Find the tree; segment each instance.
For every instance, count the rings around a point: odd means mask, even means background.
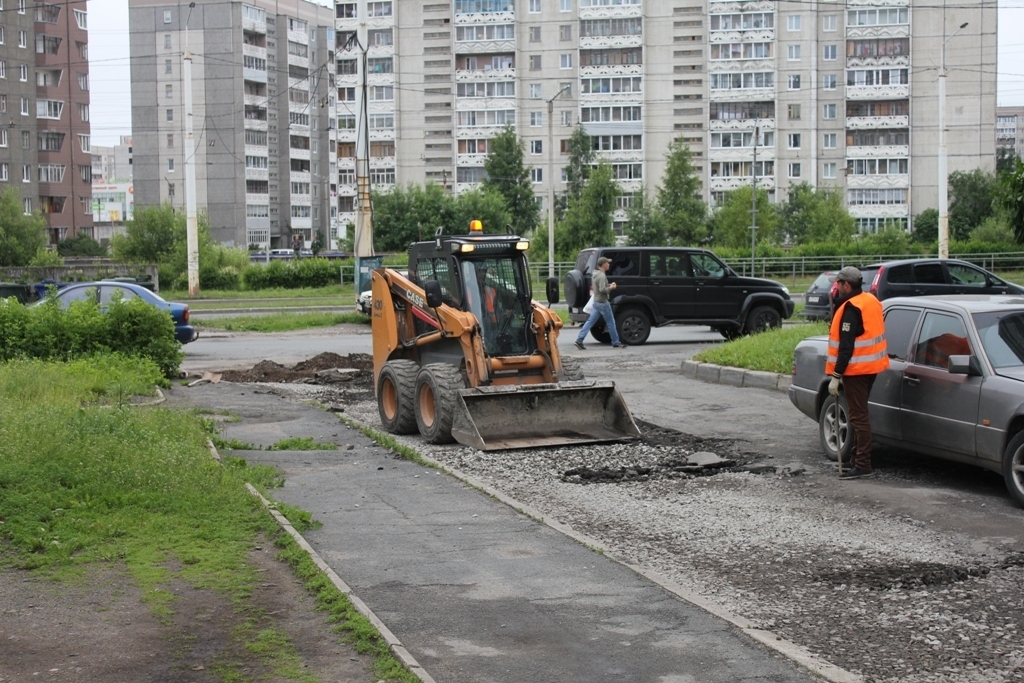
[[[624,230],[628,244],[635,246],[662,246],[666,244],[667,232],[664,217],[655,204],[647,198],[645,186],[641,185],[640,189],[633,194],[632,202],[627,211],[627,218]]]
[[[998,188],[996,177],[979,169],[968,172],[954,172],[949,175],[949,238],[965,242],[969,237],[971,231],[994,213],[994,203]]]
[[[611,166],[602,161],[597,167],[591,170],[578,199],[570,196],[564,219],[556,228],[556,253],[561,260],[574,259],[579,250],[586,247],[609,246],[615,244],[615,235],[612,229],[612,216],[620,190],[618,184],[613,180]]]
[[[854,220],[845,208],[840,191],[826,188],[816,189],[807,183],[800,183],[790,187],[787,201],[779,207],[779,231],[782,237],[796,244],[803,244],[823,242],[846,242],[854,233],[856,228]]]
[[[396,187],[385,193],[373,192],[374,245],[377,250],[387,252],[404,252],[412,242],[419,241],[433,235],[440,226],[448,234],[469,229],[454,225],[454,199],[436,184],[429,183],[425,186],[410,185],[406,188]]]
[[[987,243],[995,245],[1013,244],[1014,240],[1014,235],[1007,222],[1003,216],[997,214],[988,218],[972,231],[970,237],[970,241],[978,243]]]
[[[540,215],[534,194],[529,170],[524,163],[523,144],[510,124],[501,133],[490,140],[484,166],[487,176],[483,183],[484,188],[500,193],[511,217],[511,223],[515,232],[520,235],[530,235],[537,227],[540,221]]]
[[[46,221],[37,213],[25,216],[20,192],[17,188],[7,187],[0,195],[0,267],[17,267],[29,265],[40,249],[44,249],[47,242],[46,229]]]
[[[752,187],[745,186],[727,194],[724,202],[714,215],[712,222],[713,231],[712,236],[715,246],[738,248],[749,246],[751,242],[751,221]],[[778,218],[775,206],[769,200],[766,190],[759,188],[757,192],[757,241],[772,243],[777,241]]]
[[[107,249],[90,236],[84,233],[81,233],[57,243],[57,251],[60,256],[67,257],[79,256],[92,257],[107,256]]]
[[[1024,160],[1017,158],[1014,169],[1003,176],[1002,182],[1001,203],[1007,212],[1009,224],[1013,231],[1017,242],[1024,243]]]
[[[184,225],[185,219],[184,214],[177,214],[170,204],[164,204],[159,206],[143,207],[135,210],[133,219],[125,223],[125,235],[115,235],[112,241],[113,252],[115,259],[126,262],[147,263],[164,263],[173,252],[175,247],[175,231],[177,222]]]
[[[595,160],[595,155],[590,137],[582,126],[576,126],[567,142],[568,164],[563,168],[566,178],[566,193],[556,198],[556,220],[561,222],[571,201],[579,199],[582,195],[591,168]]]
[[[706,237],[707,206],[701,198],[701,181],[695,172],[689,147],[677,138],[669,146],[666,156],[667,164],[662,180],[663,184],[657,191],[657,210],[666,229],[669,242],[680,246],[698,244]]]
[[[938,210],[929,208],[918,214],[913,220],[913,241],[923,244],[931,244],[936,242],[938,238]]]
[[[454,198],[452,229],[446,228],[446,233],[455,234],[462,232],[468,232],[470,221],[479,220],[483,223],[484,233],[503,233],[507,231],[507,225],[512,224],[514,229],[513,218],[502,194],[496,190],[485,187],[462,193]]]
[[[997,148],[996,159],[996,172],[997,176],[1001,176],[1007,173],[1012,172],[1019,157],[1013,148],[1007,148],[1002,147]]]

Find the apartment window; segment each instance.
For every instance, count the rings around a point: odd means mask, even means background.
[[[22,141],[21,148],[27,150],[31,148],[31,133],[28,131],[22,131],[21,134]]]
[[[801,134],[797,133],[792,134],[788,134],[787,138],[788,142],[788,149],[801,149]]]
[[[166,84],[165,87],[165,98],[169,99],[173,97],[173,85],[171,84]]]
[[[560,0],[560,12],[571,12],[573,8],[572,5],[572,0]]]
[[[87,123],[90,119],[89,108],[89,104],[78,104],[78,108],[80,116],[80,120]]]
[[[823,48],[823,59],[826,61],[835,61],[837,58],[837,45],[824,45]]]
[[[172,60],[168,59],[164,59],[164,74],[172,74]]]
[[[529,36],[529,42],[541,42],[541,27],[537,26],[533,26],[528,28]]]
[[[8,163],[4,162],[5,163],[0,163],[0,180],[5,182],[9,180],[8,173]]]
[[[172,10],[168,9],[163,11],[163,23],[170,24],[172,20]]]
[[[541,55],[529,55],[529,69],[532,71],[537,71],[541,70]]]
[[[530,97],[533,99],[537,99],[542,98],[542,84],[538,83],[530,84]]]
[[[27,31],[23,30],[19,30],[18,35],[18,48],[27,48],[28,44],[28,36]]]
[[[174,110],[172,109],[166,109],[166,121],[171,123],[174,119]]]
[[[561,98],[567,99],[572,97],[573,87],[571,82],[559,82],[559,91],[562,92]]]
[[[559,25],[559,41],[572,41],[572,25]]]
[[[28,198],[23,200],[23,211],[25,215],[32,215],[32,200]]]
[[[39,102],[37,105],[37,118],[54,118],[59,119],[62,109],[62,103],[52,103],[61,105],[58,107],[52,106],[48,103],[43,111],[43,114],[40,114]],[[24,116],[29,116],[29,99],[21,96],[20,101],[20,113]],[[49,113],[56,111],[56,116],[50,116]]]
[[[837,133],[824,133],[823,136],[823,148],[828,149],[835,149],[837,146]]]
[[[49,119],[60,120],[62,114],[63,102],[56,100],[37,100],[37,118],[44,119]],[[22,98],[22,113],[26,115],[28,114],[27,98]]]
[[[76,9],[73,10],[76,21],[79,28],[83,30],[87,30],[87,15],[86,11]]]
[[[789,163],[788,166],[788,178],[800,178],[802,169],[801,167],[801,163]]]
[[[92,169],[91,165],[80,165],[79,168],[80,177],[84,183],[91,184],[92,180]]]
[[[801,120],[801,106],[798,104],[789,104],[787,110],[788,116],[788,120]]]
[[[568,127],[572,126],[573,123],[572,118],[572,111],[565,110],[561,112],[561,122],[563,126]]]
[[[823,119],[831,120],[837,118],[837,104],[824,104],[823,107]]]
[[[789,45],[787,49],[788,61],[800,61],[801,55],[800,45]]]
[[[22,14],[22,15],[26,14],[26,7],[27,3],[26,0],[17,0],[17,10],[18,14]]]
[[[8,131],[5,129],[0,129],[0,148],[4,148],[8,147]]]
[[[827,32],[833,32],[837,30],[837,19],[836,15],[824,15],[822,18],[822,31]]]
[[[174,134],[167,134],[166,137],[166,144],[167,148],[173,148],[174,146]]]
[[[0,60],[0,79],[6,79],[6,60]]]
[[[22,183],[31,183],[31,164],[23,164]]]
[[[801,15],[791,15],[787,17],[787,30],[793,32],[801,30]]]
[[[90,136],[86,134],[79,134],[80,147],[83,153],[91,153],[91,143]]]
[[[837,90],[837,76],[834,74],[825,74],[823,78],[822,88],[826,90]]]
[[[534,155],[539,155],[543,153],[543,144],[541,140],[531,140],[530,143],[530,153]]]
[[[788,80],[788,90],[801,90],[801,75],[789,75]]]
[[[390,29],[374,29],[368,31],[368,41],[370,46],[387,46],[393,44],[393,31]]]
[[[27,64],[20,64],[19,67],[19,81],[23,82],[27,82],[29,79],[29,72]]]
[[[834,162],[827,162],[823,164],[822,171],[822,177],[826,179],[835,179],[837,175],[837,164]]]
[[[572,60],[573,55],[571,53],[567,54],[560,54],[560,69],[564,70],[571,69],[573,65]]]
[[[0,113],[7,113],[7,94],[0,94]]]
[[[543,125],[543,116],[542,112],[530,112],[530,127],[538,127]]]
[[[531,168],[530,173],[531,180],[534,184],[543,183],[543,169],[537,168]]]
[[[5,42],[5,27],[1,26],[0,27],[0,45],[4,44]]]
[[[390,101],[394,99],[393,86],[372,86],[370,89],[370,101]]]
[[[383,2],[369,2],[367,6],[369,16],[374,17],[383,17],[392,16],[393,12],[393,4],[390,0]]]
[[[171,49],[172,45],[171,44],[171,35],[169,34],[164,34],[164,49]]]
[[[529,0],[529,10],[528,8],[529,13],[541,13],[541,0]]]

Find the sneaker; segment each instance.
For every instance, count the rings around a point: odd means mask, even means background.
[[[611,345],[614,347],[612,348],[618,348],[622,349],[623,348],[627,348],[627,345],[620,343],[618,344]]]
[[[843,471],[839,476],[839,479],[846,480],[864,478],[869,478],[874,476],[874,472],[861,470],[855,467],[852,469]]]
[[[583,343],[579,341],[575,341],[574,344],[575,347],[580,350],[585,350],[586,347],[585,347]]]

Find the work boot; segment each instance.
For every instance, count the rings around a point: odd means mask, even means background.
[[[874,477],[874,471],[864,471],[855,467],[851,469],[843,471],[838,477],[842,480],[847,480]]]
[[[580,350],[585,350],[586,347],[584,345],[581,341],[575,341],[574,344],[575,347]]]

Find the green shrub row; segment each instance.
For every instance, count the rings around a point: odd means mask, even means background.
[[[168,378],[175,375],[183,358],[181,344],[176,340],[174,323],[169,314],[139,299],[114,302],[103,312],[95,302],[75,301],[64,311],[52,299],[35,306],[25,306],[12,299],[0,299],[0,362],[18,359],[37,359],[51,361],[67,361],[96,355],[113,353],[152,360]]]
[[[311,288],[322,287],[339,283],[340,262],[319,258],[305,258],[288,261],[273,261],[266,265],[254,264],[245,268],[241,275],[242,281],[247,289],[256,290],[275,288]],[[218,287],[200,281],[204,287],[213,289]]]

